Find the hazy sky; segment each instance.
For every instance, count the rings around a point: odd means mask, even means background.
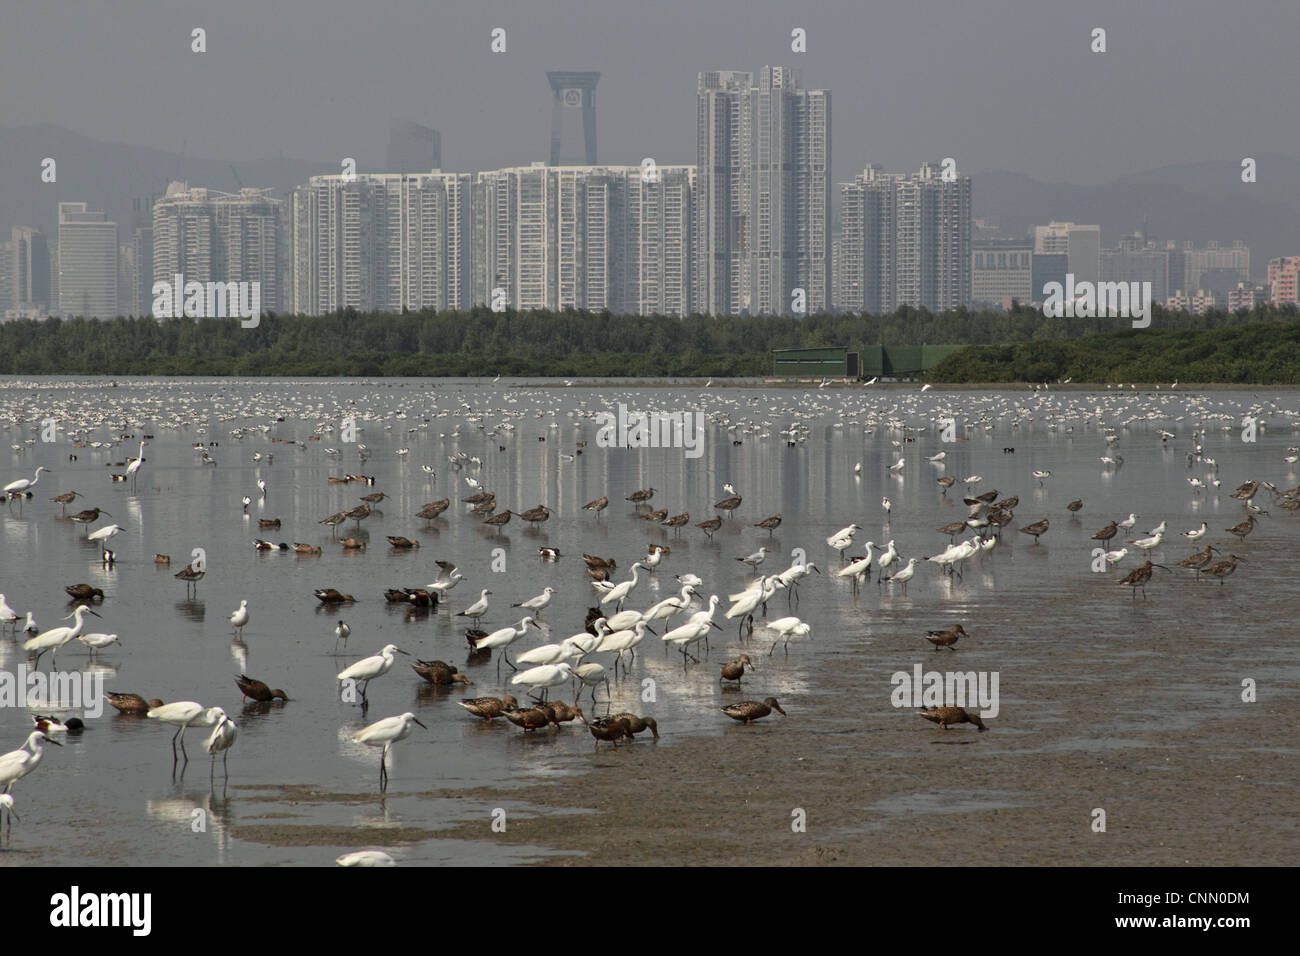
[[[1300,156],[1295,94],[1300,87],[1300,3],[1295,0],[933,0],[806,2],[771,0],[425,0],[224,0],[208,3],[147,0],[72,3],[6,0],[0,20],[0,127],[48,121],[100,139],[185,151],[188,156],[243,160],[278,155],[312,159],[355,156],[362,172],[382,167],[389,116],[400,115],[441,130],[445,169],[471,170],[543,160],[548,156],[550,100],[546,69],[596,69],[599,159],[608,163],[695,162],[695,75],[702,69],[758,69],[769,62],[801,68],[805,85],[833,91],[833,176],[844,182],[869,161],[897,170],[953,155],[964,173],[1006,168],[1050,181],[1097,183],[1162,165],[1275,152]],[[490,30],[507,29],[507,53],[489,52]],[[791,53],[790,30],[807,29],[808,53]],[[1107,54],[1089,51],[1093,27],[1107,29]],[[208,52],[191,53],[190,30],[206,28]]]

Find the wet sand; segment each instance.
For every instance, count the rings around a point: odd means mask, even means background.
[[[658,745],[643,740],[589,757],[590,773],[567,783],[533,786],[510,795],[512,803],[531,807],[533,816],[513,819],[498,840],[584,852],[582,857],[547,858],[547,865],[1183,865],[1294,865],[1300,834],[1295,751],[1233,745],[1229,740],[1268,741],[1287,725],[1284,707],[1256,703],[1216,728],[1214,743],[1183,732],[1141,733],[1111,743],[1111,752],[1019,753],[1008,722],[982,735],[967,724],[944,731],[910,713],[899,713],[916,745],[911,754],[873,754],[878,736],[846,716],[835,729],[803,730],[795,708],[786,721],[775,715],[747,728],[739,724],[719,738],[703,738]],[[1074,733],[1090,718],[1086,711],[1076,716],[1080,726],[1045,731],[1037,747]],[[484,824],[472,822],[440,835],[482,840]],[[798,806],[807,812],[807,833],[792,833],[792,810]],[[1094,807],[1106,809],[1107,833],[1091,832]],[[552,813],[559,808],[589,808],[591,814]],[[467,791],[466,798],[493,799],[489,791]],[[834,705],[829,699],[800,706]]]

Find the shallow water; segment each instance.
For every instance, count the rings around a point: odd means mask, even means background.
[[[578,725],[528,736],[502,721],[476,722],[455,704],[461,696],[505,693],[495,663],[467,664],[462,609],[490,587],[489,631],[520,619],[509,605],[555,586],[556,598],[512,653],[576,633],[595,600],[579,554],[617,557],[621,582],[651,541],[673,549],[625,605],[640,610],[678,590],[672,575],[692,571],[724,599],[750,580],[735,559],[768,545],[767,572],[784,570],[797,547],[828,573],[804,580],[796,603],[774,596],[769,617],[797,613],[813,630],[785,653],[761,627],[743,648],[720,606],[709,657],[692,668],[650,636],[614,693],[613,707],[656,716],[664,749],[685,738],[745,732],[717,711],[733,700],[776,696],[799,726],[825,729],[830,748],[849,722],[870,728],[872,752],[896,756],[935,742],[936,728],[891,705],[891,674],[913,668],[998,672],[1001,708],[991,727],[962,750],[1106,754],[1121,750],[1156,769],[1161,756],[1141,735],[1174,732],[1214,737],[1219,720],[1239,711],[1242,678],[1253,678],[1273,698],[1295,698],[1300,675],[1289,555],[1298,517],[1275,509],[1243,543],[1224,533],[1245,514],[1229,493],[1249,477],[1294,486],[1295,393],[940,392],[935,390],[573,387],[527,382],[152,380],[0,380],[0,429],[5,482],[47,466],[30,499],[0,509],[0,592],[48,629],[70,610],[62,586],[85,581],[107,592],[87,630],[116,632],[122,640],[90,661],[78,641],[64,647],[58,666],[104,673],[106,689],[223,706],[240,726],[226,781],[210,782],[202,728],[187,733],[190,766],[173,779],[168,728],[107,710],[13,787],[19,813],[0,863],[322,864],[349,850],[384,845],[401,863],[492,864],[548,858],[555,848],[506,844],[491,832],[495,808],[512,820],[542,811],[510,795],[532,782],[555,780],[580,808],[590,793],[592,738]],[[948,544],[934,528],[965,516],[961,483],[943,497],[934,478],[978,476],[970,491],[1021,495],[1015,520],[994,552],[974,558],[955,581],[923,561],[905,594],[867,581],[855,596],[825,538],[852,521],[864,526],[849,554],[893,538],[904,556],[923,558]],[[1140,533],[1167,519],[1167,540],[1154,559],[1170,566],[1193,550],[1179,534],[1207,520],[1207,541],[1247,558],[1223,587],[1175,567],[1134,598],[1115,581],[1138,563],[1131,552],[1113,572],[1093,574],[1090,533],[1132,511]],[[592,414],[617,405],[709,416],[702,458],[674,449],[599,448]],[[997,792],[956,794],[943,788],[871,802],[905,828],[932,816],[1043,800],[1021,781]],[[653,485],[653,507],[708,518],[732,481],[745,502],[711,541],[692,526],[678,535],[635,519],[626,494]],[[378,793],[378,753],[350,740],[365,723],[410,709],[428,726],[395,746],[386,797]],[[391,642],[412,653],[371,686],[368,712],[339,699],[335,672]],[[426,614],[383,602],[385,587],[421,587],[437,577],[436,559],[453,560],[467,576],[445,607]],[[110,542],[118,563],[104,570],[95,544],[48,499],[68,489],[84,493],[67,512],[99,505],[125,530]],[[515,519],[498,534],[466,513],[471,476],[516,512],[545,502],[555,514],[536,529]],[[338,530],[369,538],[365,552],[344,552],[319,520],[376,490],[389,495],[370,519]],[[415,657],[455,662],[474,680],[472,688],[432,689],[407,667]],[[233,678],[242,671],[288,691],[290,702],[243,708]],[[79,442],[151,435],[137,484],[109,482],[140,437],[98,451]],[[717,665],[745,649],[758,664],[742,691],[718,686]],[[0,751],[19,746],[31,725],[26,707],[0,707]],[[320,558],[253,551],[252,538],[320,544]],[[209,570],[192,600],[174,576],[200,547]],[[954,651],[933,652],[924,632],[960,622],[970,634]],[[429,527],[411,515],[424,503],[450,495],[457,503]],[[312,589],[332,586],[359,599],[337,611],[319,606]],[[14,672],[26,655],[9,635],[0,641],[0,670]],[[1242,442],[1238,421],[1252,410],[1268,424],[1254,443]],[[776,715],[763,720],[774,767],[785,759]],[[243,599],[253,616],[238,644],[227,621]],[[1186,461],[1198,423],[1214,467]],[[1037,545],[1014,529],[1044,516],[1052,526]],[[356,415],[368,461],[337,431]],[[935,420],[948,414],[966,440],[943,444]],[[353,629],[346,650],[335,657],[333,627],[341,616]],[[375,476],[374,487],[325,481],[348,471]],[[1194,494],[1185,478],[1217,475],[1222,487]],[[388,534],[420,539],[418,552],[390,549]],[[772,537],[751,525],[774,512],[785,518]],[[481,820],[481,839],[439,834]],[[459,451],[483,460],[456,472],[447,457]],[[612,502],[600,518],[580,508],[603,494]],[[1235,746],[1297,749],[1277,740],[1241,740]],[[193,443],[203,442],[218,465],[202,465]],[[45,419],[56,420],[57,441],[41,442]],[[540,561],[539,546],[560,548],[558,563]],[[257,517],[279,517],[281,529],[258,530]],[[1123,467],[1103,466],[1098,456],[1119,453]],[[1074,497],[1086,503],[1076,518],[1063,508]],[[846,819],[846,835],[876,826]],[[946,449],[942,468],[924,459]],[[1053,472],[1040,488],[1032,469]],[[500,547],[506,570],[491,570]]]

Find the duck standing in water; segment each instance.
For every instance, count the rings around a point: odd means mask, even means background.
[[[769,697],[762,702],[752,701],[744,701],[729,705],[721,710],[734,720],[743,721],[747,726],[753,721],[769,715],[775,710],[785,717],[786,713],[775,698]]]

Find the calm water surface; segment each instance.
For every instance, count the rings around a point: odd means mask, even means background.
[[[466,693],[428,687],[403,659],[371,688],[368,715],[337,697],[335,672],[389,643],[466,669],[475,695],[506,692],[495,663],[468,665],[461,610],[491,587],[490,631],[519,620],[509,605],[555,586],[557,597],[515,652],[577,633],[594,598],[580,553],[616,557],[621,581],[651,541],[673,551],[625,605],[640,610],[676,591],[675,573],[696,572],[723,599],[750,580],[735,559],[768,545],[767,572],[785,569],[798,547],[826,571],[840,566],[825,537],[853,521],[864,527],[854,546],[893,539],[904,556],[923,558],[948,544],[936,527],[965,516],[960,484],[944,498],[934,478],[981,476],[971,489],[1022,497],[1001,544],[953,581],[923,562],[905,594],[813,574],[792,611],[812,625],[812,638],[768,656],[771,634],[760,629],[746,649],[760,662],[745,695],[777,697],[803,723],[830,717],[806,703],[827,680],[854,674],[857,700],[885,728],[877,743],[892,754],[922,743],[933,729],[904,721],[890,703],[890,674],[914,665],[1000,672],[999,744],[1107,753],[1115,737],[1140,728],[1204,730],[1237,705],[1243,675],[1293,695],[1300,677],[1291,555],[1297,517],[1275,509],[1243,544],[1223,532],[1244,516],[1230,492],[1250,477],[1292,487],[1297,395],[1289,392],[970,392],[545,385],[527,382],[131,380],[90,382],[0,379],[0,478],[7,482],[46,466],[32,499],[0,509],[0,592],[48,629],[70,610],[62,587],[84,581],[107,592],[87,630],[116,632],[122,640],[91,662],[79,641],[65,647],[58,666],[105,675],[105,689],[223,706],[240,725],[227,783],[210,784],[203,729],[189,732],[189,770],[172,777],[168,728],[107,710],[13,787],[22,818],[0,851],[0,865],[135,862],[170,864],[325,864],[344,851],[383,844],[403,863],[509,863],[554,852],[494,843],[488,824],[493,807],[526,814],[510,791],[545,778],[566,779],[579,807],[591,738],[578,724],[536,735],[471,719],[455,702]],[[717,686],[717,665],[740,649],[723,601],[710,657],[688,671],[651,636],[614,694],[614,706],[657,716],[667,748],[678,738],[730,731],[718,708],[740,697]],[[1207,541],[1248,558],[1225,586],[1157,571],[1146,602],[1114,584],[1134,555],[1106,574],[1092,574],[1091,532],[1134,511],[1139,533],[1167,520],[1169,538],[1155,559],[1169,566],[1192,551],[1180,533],[1208,521]],[[678,450],[597,448],[595,414],[621,402],[634,409],[706,413],[705,454],[693,460]],[[708,518],[731,481],[745,502],[711,541],[691,526],[678,535],[634,519],[625,495],[653,485],[655,507]],[[1068,721],[1078,695],[1106,695],[1106,671],[1117,666],[1146,679],[1146,694],[1113,702],[1104,721],[1040,743],[1034,729]],[[369,721],[410,710],[429,726],[396,746],[387,798],[378,796],[377,753],[350,740]],[[424,615],[384,603],[383,590],[433,582],[438,558],[455,562],[467,576],[445,607]],[[68,512],[99,505],[125,530],[111,541],[118,563],[104,570],[95,544],[48,499],[69,489],[83,493]],[[516,512],[545,503],[555,514],[537,529],[514,520],[499,534],[467,513],[468,476]],[[389,496],[360,528],[368,550],[345,553],[319,520],[375,490]],[[241,671],[288,691],[290,703],[243,707],[233,680]],[[19,746],[31,726],[26,707],[0,707],[0,751]],[[972,635],[956,653],[933,654],[924,632],[961,622]],[[208,573],[191,600],[174,576],[197,547],[207,552]],[[1170,655],[1168,638],[1179,633],[1218,635],[1212,654]],[[253,538],[320,544],[322,557],[255,552]],[[921,798],[881,808],[923,818],[966,806]],[[151,434],[136,488],[108,477]],[[440,828],[481,817],[483,840],[440,840]],[[312,590],[332,586],[359,599],[337,611],[319,606]],[[9,634],[0,640],[0,670],[14,672],[27,655]],[[412,516],[424,503],[449,496],[457,503],[431,526]],[[1241,441],[1240,416],[1254,412],[1266,426],[1254,444]],[[338,433],[345,416],[356,416],[367,459]],[[238,643],[227,621],[243,599],[253,616]],[[1014,529],[1044,516],[1052,526],[1038,545]],[[353,628],[346,650],[335,657],[333,627],[340,616]],[[943,444],[936,420],[948,415],[966,440]],[[439,792],[486,787],[492,800],[440,798]],[[349,471],[375,476],[374,486],[326,482]],[[1194,494],[1186,479],[1218,475],[1222,487]],[[419,538],[419,551],[390,549],[385,534]],[[1197,427],[1211,464],[1187,462]],[[751,525],[776,512],[785,519],[773,537]],[[580,507],[603,494],[612,502],[599,519]],[[969,794],[969,806],[996,805],[1015,796]],[[460,451],[483,461],[456,471],[447,459]],[[56,420],[57,442],[41,442],[44,419]],[[560,548],[559,562],[539,561],[539,546]],[[203,465],[193,443],[203,442],[218,465]],[[257,518],[280,518],[281,529],[258,530]],[[1075,497],[1086,503],[1076,519],[1063,506]],[[779,593],[770,617],[792,613]],[[925,459],[946,449],[942,468]],[[506,570],[491,570],[498,547]]]

